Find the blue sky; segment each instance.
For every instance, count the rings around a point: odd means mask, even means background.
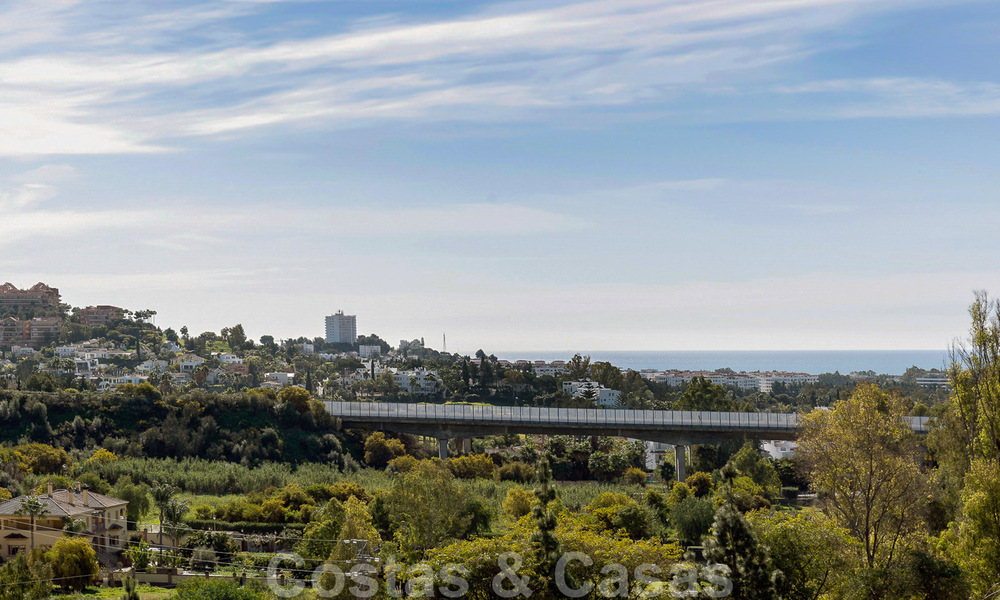
[[[76,305],[107,303],[159,310],[158,323],[199,332],[242,322],[251,335],[322,335],[322,317],[339,309],[358,315],[359,330],[397,339],[449,335],[449,350],[776,349],[937,349],[965,332],[972,289],[1000,290],[1000,170],[1000,4],[985,1],[881,0],[660,0],[534,2],[246,1],[147,3],[53,0],[5,3],[0,10],[0,276],[22,287],[41,280],[61,288],[65,300]]]

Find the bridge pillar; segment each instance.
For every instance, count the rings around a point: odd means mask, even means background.
[[[448,458],[448,447],[449,439],[443,438],[438,440],[439,444],[439,457],[442,461]]]
[[[683,445],[674,445],[675,455],[675,473],[678,482],[683,482],[686,478],[685,470],[686,462],[686,447]]]

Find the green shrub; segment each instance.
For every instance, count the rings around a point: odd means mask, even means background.
[[[672,507],[670,511],[670,519],[680,539],[686,544],[691,545],[698,544],[703,536],[708,534],[714,519],[714,512],[711,502],[706,498],[687,497]]]
[[[623,477],[623,481],[625,484],[632,485],[645,486],[647,481],[646,474],[640,469],[632,467],[632,468],[627,469]]]
[[[496,472],[496,465],[488,455],[481,454],[457,457],[447,460],[446,465],[449,469],[457,478],[464,479],[492,479]]]
[[[366,503],[370,502],[372,498],[365,490],[362,486],[354,482],[339,482],[330,486],[331,493],[331,497],[336,499],[343,503],[347,501],[350,497],[354,497]]]
[[[696,472],[687,478],[685,482],[692,492],[695,497],[701,498],[706,496],[712,491],[713,483],[710,474],[703,472]]]
[[[198,578],[181,583],[176,589],[173,598],[177,600],[265,600],[268,596],[263,585],[252,581],[243,587],[236,581],[229,579],[204,579]]]
[[[512,518],[517,519],[529,513],[535,500],[533,493],[518,487],[509,490],[503,503],[503,509],[506,514]]]
[[[501,481],[513,481],[519,483],[529,483],[534,479],[535,473],[534,468],[527,464],[519,461],[515,461],[501,467],[498,472],[499,477]]]

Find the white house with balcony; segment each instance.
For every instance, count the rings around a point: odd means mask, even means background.
[[[412,370],[401,370],[393,372],[393,377],[397,385],[401,390],[416,394],[425,395],[433,395],[437,393],[440,388],[440,379],[436,371],[421,368]]]
[[[618,390],[609,389],[589,380],[581,381],[568,381],[563,383],[563,391],[575,398],[588,397],[593,399],[601,406],[617,406],[619,401],[621,392]]]
[[[243,364],[243,359],[231,353],[223,352],[212,355],[216,356],[220,364]]]
[[[291,372],[277,371],[279,372],[271,372],[265,373],[265,380],[271,382],[275,383],[281,386],[286,386],[294,384],[295,380],[295,373]]]
[[[150,359],[145,361],[136,367],[136,370],[142,373],[162,372],[166,371],[168,364],[166,360]]]
[[[193,372],[198,367],[202,365],[206,362],[203,358],[194,354],[188,354],[181,356],[174,359],[173,364],[177,364],[181,372]]]

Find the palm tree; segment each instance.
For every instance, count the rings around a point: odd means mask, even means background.
[[[183,517],[188,511],[190,506],[187,500],[176,498],[171,498],[167,503],[163,510],[164,515],[170,531],[172,539],[172,554],[175,554],[178,544],[178,534],[181,529],[185,527],[182,522]]]
[[[46,505],[36,496],[32,495],[21,500],[21,504],[14,514],[19,516],[26,515],[30,516],[31,535],[31,550],[35,550],[35,518],[42,517],[48,515],[49,511]]]
[[[170,484],[163,483],[161,484],[154,484],[150,489],[150,493],[154,500],[154,504],[159,508],[159,545],[163,546],[164,512],[171,500],[178,490]]]

